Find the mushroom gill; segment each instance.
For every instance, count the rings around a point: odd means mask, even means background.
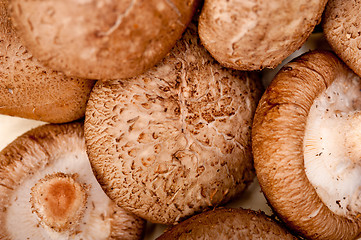
[[[316,190],[323,202],[335,213],[346,216],[351,215],[357,215],[361,213],[361,149],[359,143],[361,139],[361,85],[360,78],[351,72],[335,79],[328,88],[317,97],[311,107],[307,120],[304,141],[304,158],[305,170],[308,178]]]

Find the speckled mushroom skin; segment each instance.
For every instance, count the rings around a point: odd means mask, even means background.
[[[274,68],[283,60],[296,50],[301,47],[311,33],[315,25],[320,21],[321,15],[326,4],[327,0],[300,0],[296,1],[280,0],[239,0],[235,1],[219,0],[205,0],[199,22],[199,34],[203,44],[217,61],[227,67],[242,70],[259,70],[265,68]]]
[[[79,161],[86,154],[86,150],[83,129],[83,125],[80,121],[66,124],[49,124],[38,127],[27,132],[15,140],[0,152],[0,240],[13,240],[12,233],[7,230],[8,225],[6,214],[9,210],[9,205],[19,205],[23,208],[27,207],[20,203],[11,201],[12,196],[23,182],[52,165],[56,161],[64,156],[70,157],[73,156]],[[117,239],[121,240],[138,239],[142,239],[145,222],[131,213],[125,211],[108,199],[109,203],[110,213],[103,212],[102,217],[110,221],[111,229],[100,229],[104,231],[109,231],[110,235],[107,239]],[[32,222],[28,222],[23,226],[21,219],[29,219],[29,216],[17,216],[18,220],[17,227],[19,232],[23,232],[31,226]],[[24,236],[22,239],[50,239],[45,236],[40,234],[34,238],[34,233],[27,232],[28,238]],[[87,224],[96,228],[95,224],[100,224],[100,222],[87,222]],[[31,209],[22,211],[27,214]],[[75,240],[80,236],[73,236]],[[94,237],[88,236],[87,240]],[[89,204],[94,208],[96,206]],[[40,225],[37,230],[40,231]],[[30,201],[30,192],[29,195],[29,203]],[[96,215],[96,212],[91,213]]]
[[[347,217],[336,215],[324,204],[307,178],[304,167],[303,154],[303,141],[308,113],[315,98],[331,84],[335,78],[345,75],[349,70],[332,52],[316,51],[305,54],[282,68],[262,97],[257,109],[252,130],[252,147],[256,172],[261,188],[270,204],[284,222],[296,231],[310,239],[354,239],[361,231],[361,218],[357,216]]]
[[[122,81],[98,82],[95,86],[87,106],[85,125],[85,133],[89,157],[98,180],[107,194],[121,206],[153,222],[167,224],[173,224],[181,219],[205,208],[215,206],[225,202],[242,192],[254,176],[252,167],[250,141],[250,131],[254,111],[260,95],[258,80],[255,75],[227,69],[220,66],[201,45],[196,33],[196,27],[192,24],[170,54],[159,64],[139,77]]]
[[[21,43],[14,29],[7,13],[8,0],[1,0],[0,3],[0,98],[0,114],[15,116],[55,123],[68,122],[78,119],[84,116],[86,102],[89,96],[91,89],[94,85],[94,81],[67,77],[63,74],[45,67],[34,58]]]
[[[45,64],[68,75],[96,79],[114,79],[132,77],[138,75],[156,64],[169,52],[186,28],[201,0],[93,0],[64,0],[60,1],[12,0],[11,14],[16,27],[26,46],[34,55]]]
[[[323,19],[323,27],[325,36],[328,42],[337,55],[357,74],[361,77],[361,40],[360,36],[361,32],[361,1],[357,0],[329,0],[327,5]]]
[[[297,239],[284,228],[275,221],[270,218],[260,211],[256,212],[256,211],[240,209],[219,208],[196,215],[188,219],[165,231],[157,240],[175,240],[202,239],[206,240],[217,239],[246,239],[250,240],[269,239]]]

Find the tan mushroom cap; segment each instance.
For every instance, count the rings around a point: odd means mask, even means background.
[[[334,213],[322,200],[306,175],[304,159],[304,138],[307,120],[310,110],[316,98],[328,88],[336,79],[347,78],[352,72],[332,53],[324,51],[316,51],[305,54],[285,66],[278,74],[272,82],[261,99],[255,117],[252,132],[252,143],[256,173],[263,192],[274,210],[286,224],[307,238],[316,239],[354,239],[361,231],[361,221],[360,214],[351,214],[346,216]]]
[[[300,48],[309,36],[315,26],[320,20],[323,11],[327,1],[325,0],[301,0],[295,1],[281,0],[264,0],[260,1],[252,0],[241,1],[213,0],[206,0],[202,9],[199,22],[199,34],[203,44],[212,55],[215,58],[223,65],[227,67],[242,70],[258,70],[266,68],[274,68],[295,51]]]
[[[192,24],[169,55],[159,64],[144,74],[135,78],[122,81],[97,82],[88,102],[85,121],[85,135],[90,160],[97,178],[108,195],[121,206],[152,222],[167,224],[173,224],[181,219],[205,208],[219,205],[241,193],[254,177],[251,157],[250,132],[254,111],[260,94],[255,75],[231,70],[221,67],[200,44],[196,32],[196,27]]]
[[[176,239],[180,240],[193,239],[247,239],[251,240],[266,239],[298,239],[288,232],[283,226],[260,211],[247,210],[243,209],[222,208],[218,208],[194,216],[165,231],[157,240]]]
[[[144,221],[132,214],[125,211],[117,206],[107,197],[94,177],[87,157],[82,123],[76,122],[62,125],[46,125],[33,129],[19,137],[0,152],[0,239],[31,239],[36,240],[67,239],[141,239],[144,228]]]
[[[169,52],[186,28],[201,0],[149,0],[145,1],[125,0],[110,1],[102,0],[75,1],[71,0],[55,1],[34,1],[12,0],[11,14],[16,27],[26,46],[40,61],[52,68],[63,72],[67,75],[95,79],[116,79],[137,76],[156,64]]]
[[[355,73],[361,76],[361,27],[360,23],[361,21],[361,1],[345,0],[329,0],[323,17],[323,28],[325,36],[334,51]]]
[[[14,116],[32,119],[55,123],[69,122],[80,118],[84,116],[86,102],[88,98],[94,82],[90,80],[66,77],[64,74],[52,70],[39,63],[27,50],[22,44],[13,28],[12,24],[7,13],[8,4],[8,0],[4,0],[0,2],[0,76],[1,80],[0,87],[0,114],[4,114]]]

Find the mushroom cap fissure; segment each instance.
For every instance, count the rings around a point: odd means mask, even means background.
[[[37,182],[31,190],[31,200],[33,212],[36,212],[42,223],[56,231],[70,230],[75,230],[75,228],[83,216],[85,209],[87,198],[87,186],[76,181],[76,175],[68,175],[60,172],[49,175]]]
[[[315,51],[301,56],[281,69],[264,94],[257,108],[252,131],[252,147],[256,172],[261,188],[272,207],[285,222],[296,231],[309,238],[320,239],[353,239],[360,233],[361,225],[361,219],[356,217],[351,219],[335,214],[322,202],[315,189],[308,179],[304,167],[303,142],[308,114],[315,98],[321,94],[336,78],[346,76],[349,71],[338,58],[329,52],[321,51]]]
[[[310,110],[308,115],[304,140],[304,156],[305,170],[308,178],[314,187],[322,200],[334,213],[345,216],[355,216],[361,213],[361,173],[360,158],[361,150],[359,146],[360,136],[360,130],[361,90],[361,82],[359,77],[350,71],[347,75],[341,76],[335,79],[330,86],[316,98]]]
[[[71,122],[84,116],[86,102],[95,81],[84,79],[67,77],[63,74],[48,68],[39,63],[23,45],[17,35],[7,14],[8,0],[2,0],[0,3],[0,76],[1,80],[0,87],[0,114],[3,114],[54,123]]]
[[[325,0],[304,0],[298,1],[276,0],[239,0],[235,1],[219,0],[206,0],[202,9],[199,22],[199,34],[202,42],[212,55],[216,59],[223,65],[231,68],[243,70],[259,70],[265,68],[274,68],[283,60],[295,51],[301,47],[311,33],[314,27],[320,20],[323,11],[327,1]]]
[[[4,214],[0,216],[0,239],[29,239],[36,240],[59,239],[69,239],[69,235],[75,240],[86,239],[110,239],[111,237],[119,239],[138,239],[142,234],[144,221],[128,213],[118,207],[109,199],[101,188],[94,176],[87,156],[83,134],[83,125],[78,122],[60,125],[44,125],[28,132],[18,138],[1,151],[0,156],[0,209]],[[35,212],[32,212],[31,196],[31,190],[42,178],[58,172],[71,175],[76,174],[77,181],[88,186],[87,199],[83,216],[78,223],[71,223],[77,226],[75,230],[56,231],[48,227],[44,228],[42,221]],[[125,216],[120,218],[114,214]]]
[[[193,26],[188,29],[183,38],[161,63],[141,76],[128,80],[97,83],[88,102],[85,124],[85,134],[90,159],[97,178],[108,195],[121,206],[155,222],[170,224],[205,207],[217,205],[226,201],[242,191],[253,178],[250,143],[250,128],[255,107],[260,93],[253,78],[248,74],[225,69],[215,62],[200,44]]]

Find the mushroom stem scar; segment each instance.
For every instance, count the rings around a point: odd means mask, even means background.
[[[84,212],[87,199],[87,186],[76,181],[76,176],[60,173],[56,173],[54,174],[48,175],[44,178],[38,181],[32,189],[31,194],[31,200],[33,212],[37,214],[43,226],[53,229],[59,232],[74,229],[75,225],[82,217]]]

